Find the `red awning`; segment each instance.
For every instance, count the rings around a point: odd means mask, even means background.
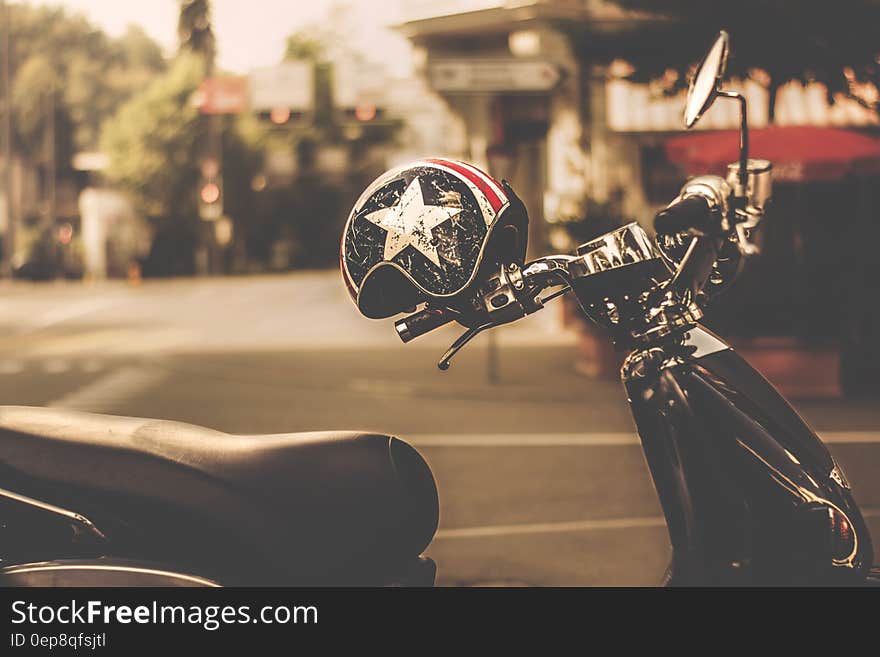
[[[837,180],[850,173],[869,174],[880,174],[880,140],[851,130],[812,126],[771,126],[750,131],[750,157],[770,160],[773,164],[773,180],[795,182]],[[666,144],[667,157],[693,175],[711,173],[723,175],[728,163],[737,161],[739,154],[739,131],[732,130],[690,133],[669,139]]]

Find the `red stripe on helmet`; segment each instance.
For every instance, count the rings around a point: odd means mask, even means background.
[[[441,165],[451,169],[474,184],[486,197],[492,209],[496,213],[508,202],[506,198],[501,199],[488,181],[492,179],[487,175],[474,168],[473,169],[466,167],[459,163],[451,160],[437,158],[435,159],[428,159],[425,161],[435,164]]]

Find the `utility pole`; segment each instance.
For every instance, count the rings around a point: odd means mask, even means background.
[[[220,188],[222,189],[223,168],[222,147],[222,116],[218,114],[211,114],[207,116],[208,122],[207,146],[206,159],[214,163],[217,171],[216,176],[220,182]],[[207,250],[207,265],[209,274],[216,274],[220,273],[221,266],[215,233],[216,220],[207,222],[203,221],[203,231],[205,235],[205,243]],[[206,78],[210,80],[213,76],[215,68],[213,56],[208,59],[206,70]]]
[[[198,274],[217,273],[219,266],[219,256],[215,234],[215,220],[220,217],[214,215],[218,208],[222,211],[222,125],[220,116],[212,114],[204,117],[205,140],[200,149],[202,174],[209,184],[202,186],[196,191],[201,195],[204,188],[210,190],[208,198],[202,197],[200,201],[199,244],[196,255],[196,268]],[[215,72],[216,43],[211,24],[211,8],[209,0],[180,0],[180,11],[178,23],[178,33],[181,49],[187,49],[202,56],[205,64],[205,80],[210,81]],[[211,216],[202,216],[201,209],[203,205],[210,206]],[[214,198],[215,193],[221,193],[220,198]]]
[[[10,11],[9,6],[5,0],[0,0],[0,9],[3,21],[2,40],[2,66],[0,70],[2,79],[3,107],[2,130],[4,178],[4,197],[6,220],[6,233],[3,240],[3,274],[8,277],[12,277],[17,231],[17,223],[14,215],[13,196],[13,178],[11,132],[11,111],[12,113],[10,86]]]
[[[54,229],[56,218],[56,155],[55,132],[55,86],[54,82],[50,84],[47,99],[47,125],[46,129],[47,153],[47,211],[45,221],[50,230]]]

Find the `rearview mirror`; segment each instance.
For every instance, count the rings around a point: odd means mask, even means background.
[[[690,84],[687,99],[684,116],[686,129],[692,128],[705,112],[712,105],[718,94],[725,71],[729,45],[728,33],[722,30],[713,44],[701,62]]]

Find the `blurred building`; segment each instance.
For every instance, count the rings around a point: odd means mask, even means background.
[[[440,6],[420,0],[409,0],[406,17],[399,29],[417,46],[421,71],[467,125],[468,158],[496,175],[509,178],[528,207],[533,221],[530,242],[534,251],[543,251],[552,235],[547,225],[583,217],[587,198],[604,203],[617,187],[627,190],[623,211],[631,215],[642,215],[640,194],[629,191],[639,187],[638,170],[628,153],[618,150],[608,118],[606,69],[581,58],[574,48],[565,25],[589,25],[591,30],[606,34],[636,30],[654,19],[596,0],[541,0],[521,1],[461,0]]]
[[[662,52],[665,19],[621,8],[604,0],[453,0],[443,3],[420,0],[404,0],[404,16],[398,28],[416,47],[417,68],[466,126],[466,158],[498,175],[511,178],[534,218],[532,241],[534,249],[544,249],[554,223],[583,217],[588,202],[601,204],[620,194],[622,216],[645,222],[678,191],[684,173],[666,163],[662,145],[669,136],[682,130],[683,94],[669,98],[650,85],[630,83],[623,78],[632,70],[622,61],[608,60],[618,42],[621,53],[635,41],[642,49]],[[829,106],[823,86],[788,83],[778,92],[775,124],[862,125],[878,123],[877,115],[842,97]],[[750,125],[757,128],[767,124],[767,91],[756,82],[749,82],[737,86],[750,100]],[[738,126],[736,105],[719,103],[700,125],[702,129],[734,128]],[[602,44],[603,57],[593,59],[582,45],[591,40]]]
[[[10,224],[14,223],[16,236],[15,249],[11,263],[18,276],[50,277],[75,274],[79,265],[72,256],[73,245],[65,238],[62,243],[56,240],[56,230],[62,226],[71,226],[75,236],[79,226],[77,203],[79,181],[75,175],[51,176],[51,162],[38,158],[16,156],[12,157],[10,174],[11,190],[10,203],[5,203],[6,184],[0,192],[0,235],[6,238]],[[5,171],[5,165],[0,158],[0,171]]]
[[[667,19],[627,10],[604,0],[450,0],[442,4],[425,0],[404,0],[405,13],[396,28],[414,44],[417,70],[464,124],[465,158],[512,182],[532,217],[530,245],[533,254],[572,247],[572,224],[605,232],[609,222],[635,219],[649,227],[654,213],[676,195],[688,172],[668,160],[666,142],[683,131],[684,93],[669,97],[659,85],[631,83],[628,55],[661,62],[676,25]],[[843,349],[843,361],[872,362],[869,374],[849,378],[858,384],[880,372],[880,349],[867,349],[880,323],[878,312],[865,313],[858,299],[873,292],[873,278],[855,266],[862,259],[842,257],[852,236],[877,224],[879,202],[871,180],[852,177],[818,183],[780,177],[763,259],[735,289],[737,297],[711,315],[728,334],[783,337],[783,345],[808,345],[826,355]],[[774,125],[818,125],[876,130],[878,115],[839,95],[831,104],[824,86],[791,82],[777,90]],[[756,81],[731,81],[729,85],[749,98],[750,126],[756,130],[768,125],[768,91]],[[735,103],[717,103],[698,126],[702,131],[738,127],[738,110]],[[815,363],[806,368],[826,380],[837,379],[837,373]],[[697,38],[700,44],[712,34]]]

